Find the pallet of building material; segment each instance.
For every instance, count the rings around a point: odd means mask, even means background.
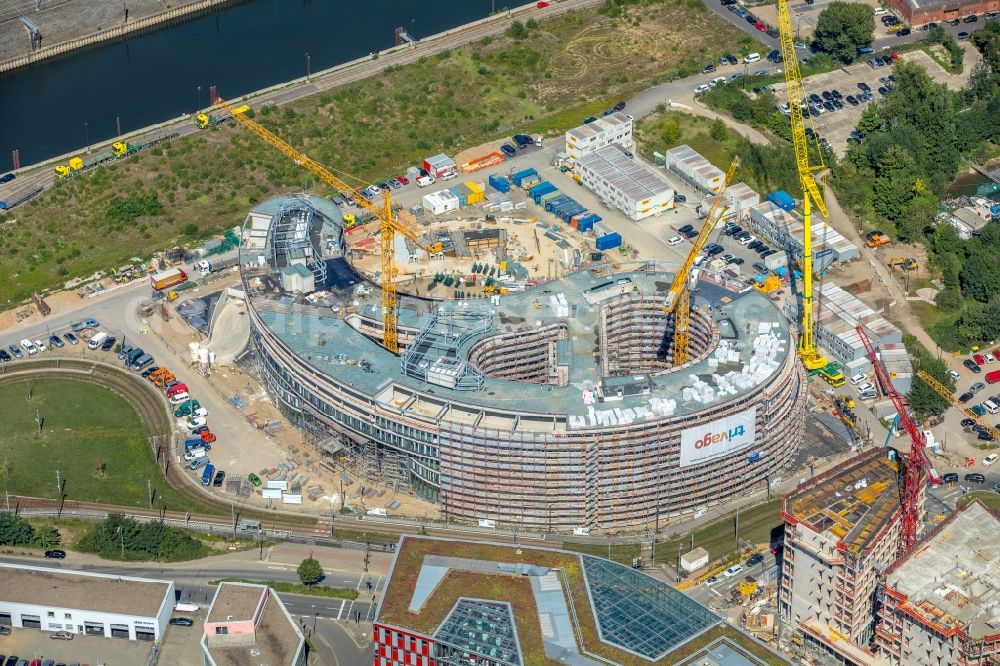
[[[375,497],[377,491],[373,488],[367,488],[365,491],[365,496],[371,498]]]
[[[387,502],[386,508],[392,510],[398,509],[401,505],[399,501],[395,500],[393,500],[388,503]]]
[[[326,491],[321,485],[313,485],[308,487],[306,492],[313,493],[323,493]]]
[[[340,473],[340,481],[346,485],[350,485],[353,483],[353,479],[348,475],[345,473]]]

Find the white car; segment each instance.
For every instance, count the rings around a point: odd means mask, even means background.
[[[747,245],[755,240],[755,237],[751,235],[747,235],[740,238],[738,242],[742,245]]]
[[[196,428],[207,425],[207,418],[199,416],[195,417],[181,420],[181,425],[185,428],[190,430]]]
[[[708,84],[702,84],[697,86],[693,89],[694,94],[697,95],[706,92],[711,89]]]
[[[38,349],[31,340],[27,339],[23,339],[20,343],[20,345],[29,355],[33,355],[37,353]]]
[[[858,392],[861,393],[872,391],[876,388],[874,384],[866,382],[867,383],[861,384],[858,388]]]
[[[170,397],[169,401],[171,405],[175,406],[186,402],[190,399],[188,393],[185,392],[176,394]]]
[[[961,377],[960,373],[954,370],[948,370],[948,374],[953,380],[958,381]]]
[[[857,385],[863,382],[867,379],[867,375],[862,373],[858,373],[850,378],[851,385]]]
[[[990,454],[983,459],[983,465],[988,467],[995,463],[1000,457],[998,454]]]
[[[726,77],[724,77],[720,76],[713,79],[709,82],[709,85],[713,86],[713,87],[720,84],[726,83]]]
[[[672,236],[667,242],[668,246],[674,246],[678,245],[682,243],[682,239],[681,238],[677,236]]]
[[[34,343],[37,348],[39,352],[43,352],[47,351],[47,348],[45,344],[40,340],[36,339]]]
[[[743,564],[735,564],[724,571],[723,574],[726,578],[731,578],[739,574],[743,569]]]
[[[199,448],[197,449],[193,449],[189,451],[184,454],[184,460],[188,462],[193,461],[198,458],[206,456],[206,450],[203,448]]]
[[[886,8],[882,7],[878,7],[874,8],[873,13],[875,16],[879,16],[888,14],[888,10]]]
[[[860,400],[873,400],[877,398],[877,394],[873,389],[868,391],[864,391],[860,392],[858,396]]]
[[[983,354],[985,363],[989,364],[994,362],[996,359],[992,353],[988,352],[987,352]]]

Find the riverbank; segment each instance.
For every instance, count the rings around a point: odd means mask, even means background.
[[[175,0],[168,6],[160,0],[129,0],[128,4],[115,0],[69,0],[38,11],[16,11],[24,8],[14,4],[0,15],[0,73],[9,72],[96,45],[157,30],[245,0]],[[41,48],[32,49],[28,30],[18,17],[23,16],[37,28],[42,37]],[[127,20],[123,7],[127,8]]]

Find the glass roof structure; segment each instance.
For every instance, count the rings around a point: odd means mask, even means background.
[[[602,640],[653,661],[657,660],[674,648],[720,622],[720,617],[669,585],[628,567],[603,559],[582,555],[587,585]]]
[[[513,666],[521,666],[522,660],[512,610],[509,604],[504,602],[490,601],[461,597],[434,634],[434,639],[444,646],[484,657]],[[441,661],[449,661],[447,651],[439,655]]]

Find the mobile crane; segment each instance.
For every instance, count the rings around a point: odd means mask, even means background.
[[[412,228],[416,221],[408,212],[393,209],[389,192],[385,191],[382,208],[376,205],[330,171],[278,137],[248,116],[249,106],[245,105],[234,108],[222,99],[217,97],[214,104],[228,113],[236,123],[248,129],[260,138],[315,175],[336,191],[343,193],[352,199],[358,206],[374,215],[380,222],[380,241],[382,272],[381,283],[383,314],[383,346],[395,355],[399,353],[397,326],[397,296],[395,250],[394,238],[396,233],[401,233],[431,257],[442,250],[440,243],[425,245]]]
[[[673,314],[674,333],[673,368],[687,363],[690,326],[690,272],[698,255],[707,241],[724,209],[722,205],[724,193],[740,163],[738,155],[733,160],[721,186],[713,200],[700,232],[694,241],[691,250],[682,265],[675,274],[663,306],[663,313]]]
[[[811,208],[814,203],[824,217],[828,217],[828,212],[812,172],[826,168],[821,161],[819,166],[810,166],[808,141],[802,109],[803,100],[802,83],[789,9],[787,0],[778,0],[779,41],[784,64],[784,71],[794,151],[802,191],[804,228],[803,237],[803,280],[801,326],[798,348],[799,355],[807,370],[812,371],[826,366],[827,362],[815,345],[814,336],[813,293],[812,281],[813,273],[811,226]]]
[[[996,440],[1000,440],[1000,431],[986,423],[978,414],[956,399],[952,393],[945,386],[924,370],[918,370],[917,376],[944,399],[978,424]]]
[[[911,440],[910,451],[905,461],[905,472],[903,481],[902,522],[900,545],[900,555],[907,552],[915,545],[920,509],[920,494],[924,481],[925,469],[930,474],[932,483],[942,483],[930,465],[925,452],[926,444],[923,434],[909,412],[907,406],[892,384],[891,377],[879,358],[862,325],[857,325],[856,330],[866,349],[867,355],[874,369],[879,382],[895,407],[899,425],[905,429]]]

